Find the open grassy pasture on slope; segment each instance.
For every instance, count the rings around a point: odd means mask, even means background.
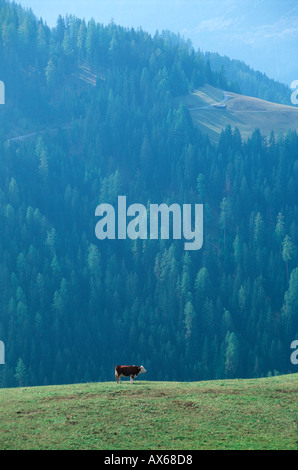
[[[297,449],[297,406],[298,374],[263,379],[207,381],[203,382],[151,382],[139,379],[133,384],[123,380],[121,385],[112,382],[11,389],[0,389],[0,449],[55,449],[154,450],[237,449]]]
[[[177,101],[182,101],[189,109],[194,123],[205,133],[207,133],[212,141],[218,142],[221,133],[227,125],[231,125],[232,130],[237,127],[241,134],[242,138],[246,140],[253,132],[257,127],[262,135],[268,138],[273,129],[276,136],[285,134],[289,129],[298,131],[298,108],[290,105],[283,105],[251,97],[230,92],[224,92],[209,85],[205,85],[192,93],[182,97]],[[214,106],[215,104],[223,101],[227,108],[218,108]]]

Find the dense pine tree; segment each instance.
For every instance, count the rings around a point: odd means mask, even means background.
[[[298,149],[297,133],[291,131],[284,137],[265,139],[257,129],[246,142],[237,130],[229,126],[223,131],[218,144],[213,144],[193,126],[188,109],[176,101],[178,96],[206,83],[234,88],[229,75],[237,63],[215,67],[215,58],[195,51],[178,36],[164,32],[153,37],[141,30],[126,29],[111,23],[107,26],[70,17],[58,19],[56,27],[52,29],[16,4],[0,0],[0,77],[7,85],[7,105],[0,107],[0,261],[0,339],[5,342],[6,366],[0,366],[0,386],[30,385],[113,379],[113,369],[116,363],[144,363],[151,379],[195,380],[215,378],[255,377],[292,371],[290,344],[297,337],[297,201],[296,192]],[[187,253],[180,240],[98,240],[95,236],[95,209],[100,202],[116,204],[118,195],[127,195],[128,203],[204,203],[204,244],[200,251]],[[249,72],[245,86],[254,84],[255,95],[260,96],[263,80]],[[280,86],[264,79],[274,96],[280,95]],[[14,141],[9,138],[32,133],[31,137]]]

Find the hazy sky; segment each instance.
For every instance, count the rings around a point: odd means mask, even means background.
[[[204,51],[214,51],[230,57],[243,60],[252,67],[266,73],[271,77],[289,83],[293,80],[298,79],[298,68],[295,61],[298,33],[298,0],[293,0],[15,0],[25,7],[30,7],[37,16],[43,18],[50,27],[55,26],[58,15],[73,14],[88,21],[92,16],[96,21],[106,24],[113,18],[114,22],[123,26],[134,27],[140,27],[153,34],[158,30],[167,29],[180,34],[186,38],[190,38],[195,48],[199,48]]]

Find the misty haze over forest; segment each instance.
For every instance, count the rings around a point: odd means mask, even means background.
[[[255,70],[259,70],[269,76],[288,85],[298,77],[298,67],[295,58],[298,33],[298,6],[296,0],[180,0],[100,0],[62,0],[20,0],[20,4],[25,7],[32,8],[37,17],[42,17],[50,27],[55,26],[59,14],[63,15],[72,14],[88,20],[92,17],[100,23],[107,24],[111,19],[122,26],[137,28],[141,27],[153,35],[156,30],[169,30],[175,33],[179,33],[186,39],[190,39],[195,49],[199,48],[203,51],[217,52],[222,55],[226,55],[233,59],[242,60]]]

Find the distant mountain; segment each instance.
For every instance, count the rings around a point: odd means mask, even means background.
[[[269,77],[285,83],[288,85],[298,77],[298,64],[293,60],[296,54],[298,31],[298,6],[296,0],[287,0],[283,1],[273,0],[242,0],[238,1],[230,0],[216,1],[208,2],[209,8],[203,10],[203,14],[198,13],[196,17],[197,25],[185,28],[185,36],[191,38],[194,45],[206,51],[217,52],[222,55],[227,55],[232,58],[242,60],[248,64],[254,69],[266,73]]]

